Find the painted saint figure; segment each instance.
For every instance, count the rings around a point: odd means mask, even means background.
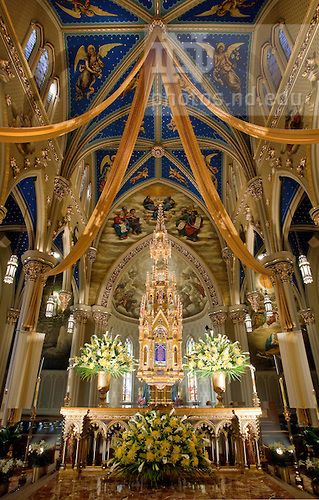
[[[198,235],[203,224],[203,218],[199,215],[197,210],[194,209],[190,210],[186,208],[182,210],[182,213],[176,222],[176,226],[180,236],[186,236],[188,240],[193,241],[198,241]]]

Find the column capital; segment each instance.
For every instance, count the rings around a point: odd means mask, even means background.
[[[210,313],[208,314],[210,318],[213,325],[214,326],[219,326],[224,325],[225,322],[227,318],[228,307],[220,305],[212,308]]]
[[[12,325],[16,323],[18,319],[20,314],[20,310],[19,309],[9,308],[7,311],[6,321],[7,323]]]
[[[227,246],[223,248],[221,253],[222,257],[222,258],[226,263],[226,264],[231,262],[232,261],[234,256],[231,250],[230,250],[228,246]]]
[[[301,310],[300,309],[299,314],[302,319],[306,325],[311,324],[315,322],[315,315],[312,309],[310,308],[306,308],[308,309]]]
[[[44,274],[55,266],[57,262],[57,259],[51,255],[37,250],[28,250],[23,254],[21,258],[23,265],[25,276],[26,281],[37,281],[40,277],[44,283],[46,281],[46,277],[43,276]]]
[[[99,305],[93,305],[92,308],[92,317],[94,321],[97,328],[106,331],[106,330],[111,313],[109,311],[106,307]]]
[[[245,305],[243,304],[237,304],[239,305],[234,305],[229,307],[229,316],[233,323],[236,324],[243,324],[247,313],[247,309]]]
[[[252,179],[251,179],[248,184],[247,191],[248,195],[252,196],[253,200],[258,200],[262,199],[263,193],[263,183],[261,177],[256,177]]]
[[[259,309],[259,308],[263,302],[263,296],[260,290],[254,290],[246,293],[246,297],[250,304],[253,310],[253,311],[257,312]]]
[[[78,304],[74,306],[73,313],[74,319],[76,324],[78,325],[82,324],[86,324],[88,320],[91,315],[91,306],[86,305],[82,304]]]
[[[70,190],[70,181],[64,177],[58,176],[54,178],[54,193],[57,199],[60,201],[68,195]]]
[[[319,206],[315,207],[313,207],[309,212],[310,215],[312,219],[316,226],[319,226]]]
[[[65,290],[61,290],[59,293],[59,298],[61,305],[61,309],[63,313],[67,308],[72,297],[72,292]]]
[[[262,261],[266,268],[270,268],[272,272],[272,281],[277,276],[281,282],[291,283],[291,281],[294,270],[294,257],[291,253],[286,251],[276,252],[269,256],[265,256]]]

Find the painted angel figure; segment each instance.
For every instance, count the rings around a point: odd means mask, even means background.
[[[230,44],[227,48],[223,42],[217,44],[216,48],[209,43],[205,42],[206,43],[197,43],[206,51],[208,56],[213,60],[213,79],[222,86],[226,85],[234,94],[241,94],[241,84],[240,79],[235,70],[235,65],[231,59],[234,52],[240,48],[243,44],[242,42]]]
[[[247,0],[225,0],[215,5],[208,10],[197,15],[197,17],[202,17],[206,16],[217,15],[218,17],[222,17],[229,13],[231,17],[238,17],[236,18],[245,17],[249,17],[249,14],[245,14],[240,11],[240,8],[248,8],[253,6],[256,2],[247,3]]]
[[[94,45],[88,45],[86,50],[83,44],[77,51],[74,63],[74,72],[76,72],[79,63],[79,67],[80,74],[76,83],[76,100],[81,100],[86,96],[88,99],[95,91],[94,85],[97,79],[102,79],[102,70],[104,66],[103,58],[107,55],[109,51],[118,46],[123,45],[118,43],[111,43],[100,46],[98,50],[96,49]],[[85,61],[80,64],[80,61]]]
[[[65,7],[65,6],[57,2],[58,7],[66,13],[75,18],[80,19],[83,14],[89,17],[93,17],[94,15],[103,16],[116,16],[116,14],[111,13],[104,11],[100,8],[91,4],[91,0],[65,0],[69,3],[72,4],[72,8]]]

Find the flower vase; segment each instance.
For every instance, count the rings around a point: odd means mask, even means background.
[[[217,395],[217,399],[218,401],[216,405],[216,407],[224,407],[223,398],[223,396],[226,390],[226,376],[225,372],[215,372],[212,377],[212,382],[214,391]]]
[[[106,400],[107,394],[110,388],[110,385],[111,377],[110,373],[102,371],[99,371],[97,375],[97,387],[99,394],[99,407],[103,407],[107,406]]]

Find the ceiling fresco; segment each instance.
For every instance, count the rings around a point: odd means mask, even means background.
[[[88,0],[84,1],[78,0],[50,0],[50,3],[62,24],[86,24],[115,23],[130,23],[139,21],[140,19],[130,11],[124,8],[120,4],[106,0]]]
[[[206,215],[196,202],[174,187],[160,183],[155,183],[148,186],[143,187],[126,198],[114,208],[105,226],[99,242],[99,250],[96,260],[93,265],[90,294],[90,304],[97,303],[101,285],[107,274],[115,263],[129,248],[132,244],[136,243],[147,235],[152,233],[156,225],[157,206],[160,200],[164,202],[166,225],[169,233],[180,240],[187,246],[194,250],[212,272],[220,288],[226,302],[228,301],[227,275],[225,265],[221,257],[219,240],[215,229]]]
[[[151,272],[152,266],[152,262],[149,255],[148,250],[138,254],[125,271],[118,282],[115,286],[113,297],[113,306],[118,313],[131,318],[138,319],[140,310],[140,304],[142,296],[145,292],[146,273]],[[177,254],[173,251],[170,263],[169,270],[176,275],[177,289],[183,304],[183,317],[188,318],[201,313],[204,309],[207,302],[206,294],[200,280],[192,267]]]
[[[267,2],[267,0],[224,0],[220,1],[212,0],[207,0],[200,3],[186,12],[177,19],[178,22],[195,23],[209,22],[212,23],[255,23],[260,13]]]

